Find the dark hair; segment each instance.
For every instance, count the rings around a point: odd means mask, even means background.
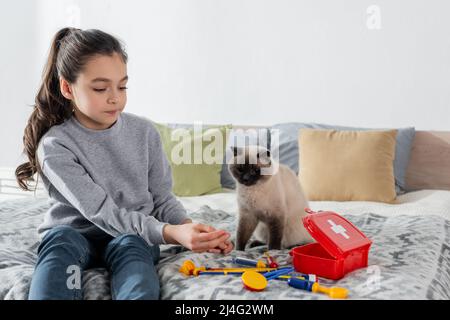
[[[53,39],[47,61],[43,71],[41,84],[35,99],[34,109],[25,128],[23,137],[24,149],[29,161],[18,166],[15,172],[17,182],[22,189],[30,191],[28,181],[34,181],[33,176],[36,172],[41,173],[36,153],[39,142],[42,137],[52,126],[60,124],[72,116],[72,102],[63,96],[60,89],[60,76],[70,83],[75,83],[84,66],[91,57],[98,54],[111,56],[115,53],[119,54],[124,62],[127,63],[127,55],[121,42],[110,34],[94,29],[84,30],[73,28],[63,28],[57,32]]]

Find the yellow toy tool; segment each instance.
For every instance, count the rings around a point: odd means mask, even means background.
[[[189,276],[192,275],[196,276],[201,275],[216,275],[237,274],[241,274],[247,271],[264,272],[276,270],[273,268],[256,268],[258,267],[252,268],[207,268],[203,266],[196,267],[192,260],[186,260],[182,265],[179,270],[182,273]]]

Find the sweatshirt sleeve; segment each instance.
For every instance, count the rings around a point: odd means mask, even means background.
[[[184,220],[189,218],[184,207],[176,198],[172,191],[173,184],[171,168],[162,146],[161,138],[158,131],[152,126],[152,137],[150,140],[149,170],[148,175],[149,191],[152,195],[154,203],[154,210],[152,214],[159,220],[172,224],[181,224]]]
[[[93,180],[82,165],[78,161],[76,156],[57,139],[52,137],[44,139],[39,146],[38,155],[39,162],[43,173],[46,177],[64,198],[88,220],[112,236],[116,236],[127,233],[136,234],[142,237],[145,241],[151,245],[156,245],[165,243],[162,233],[162,229],[166,223],[159,221],[153,216],[136,211],[128,211],[124,208],[119,208],[111,197],[106,193],[104,189]]]

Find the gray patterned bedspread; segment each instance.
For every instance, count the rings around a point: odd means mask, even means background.
[[[369,267],[354,271],[338,281],[321,279],[321,284],[342,286],[350,290],[349,299],[450,299],[450,221],[440,216],[432,215],[380,215],[368,212],[358,215],[343,215],[365,233],[373,242],[369,256]],[[187,277],[178,272],[179,266],[187,259],[191,259],[198,265],[232,267],[231,256],[236,255],[252,258],[262,258],[265,246],[256,247],[243,252],[235,251],[226,256],[208,253],[198,254],[184,250],[179,246],[161,246],[161,258],[158,268],[161,284],[161,299],[329,299],[326,295],[307,292],[292,288],[282,281],[270,281],[268,287],[262,292],[252,292],[244,289],[239,276],[211,276]],[[36,252],[39,242],[36,229],[43,219],[43,213],[52,205],[47,198],[26,198],[18,200],[7,200],[0,202],[0,299],[26,299],[36,259]],[[108,272],[104,269],[98,268],[84,271],[82,285],[85,299],[110,299]],[[235,214],[204,206],[190,214],[195,221],[207,223],[234,233],[236,227]],[[292,263],[287,250],[273,250],[270,252],[281,265]]]

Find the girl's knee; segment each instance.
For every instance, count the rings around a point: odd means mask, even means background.
[[[133,234],[124,234],[117,237],[110,242],[106,251],[107,255],[118,254],[122,256],[136,256],[136,254],[141,255],[146,257],[150,256],[155,264],[158,261],[160,256],[160,250],[158,245],[150,245],[141,237],[137,235]]]
[[[54,241],[57,240],[57,241],[74,243],[83,242],[87,242],[87,241],[78,231],[71,227],[66,225],[62,225],[51,228],[44,237],[42,242]]]
[[[118,244],[122,246],[144,247],[148,245],[143,238],[137,235],[133,234],[123,234],[116,237],[116,238],[112,240],[112,243]]]
[[[62,253],[64,252],[82,259],[86,257],[88,253],[89,249],[89,244],[86,238],[73,228],[65,225],[61,225],[50,229],[44,237],[38,249],[38,254],[40,255],[47,254],[52,251],[58,250]]]

